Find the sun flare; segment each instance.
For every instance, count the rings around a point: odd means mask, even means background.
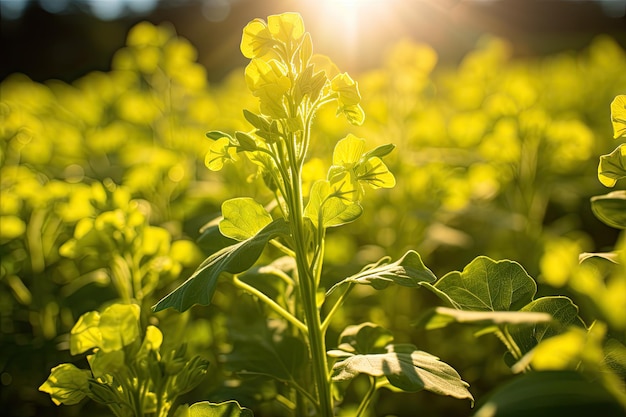
[[[350,68],[357,61],[361,62],[377,49],[376,47],[391,37],[397,37],[402,30],[404,23],[403,15],[404,3],[400,0],[296,0],[295,2],[307,22],[307,26],[316,37],[326,53],[332,53],[341,57],[342,63]]]

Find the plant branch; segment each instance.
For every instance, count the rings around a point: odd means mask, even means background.
[[[363,398],[355,415],[355,417],[360,417],[363,413],[369,406],[372,400],[377,388],[377,384],[376,383],[375,378],[370,376],[370,386],[367,392]]]
[[[235,275],[233,275],[233,281],[236,286],[257,297],[271,308],[275,312],[295,326],[305,334],[309,333],[308,332],[307,326],[286,310],[272,299],[254,287],[242,281]]]
[[[345,290],[333,305],[333,306],[324,319],[321,326],[323,332],[325,333],[328,328],[330,323],[333,316],[336,312],[341,306],[353,288],[355,284],[350,282]]]

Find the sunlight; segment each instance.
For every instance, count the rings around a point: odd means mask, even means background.
[[[366,56],[376,50],[374,46],[378,45],[391,37],[395,37],[402,31],[402,1],[397,0],[294,0],[308,24],[308,29],[314,34],[325,51],[332,48],[337,55],[341,57],[340,61],[350,69],[354,63],[358,61],[362,62]]]

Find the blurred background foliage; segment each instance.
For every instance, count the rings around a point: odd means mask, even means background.
[[[187,341],[190,353],[202,355],[211,362],[210,378],[188,396],[194,400],[228,400],[230,377],[219,358],[231,349],[230,321],[258,321],[257,305],[226,283],[219,288],[211,308],[195,308],[184,314],[166,312],[150,316],[149,307],[187,276],[203,258],[203,248],[195,242],[201,226],[215,217],[224,198],[266,194],[252,164],[227,165],[219,174],[206,170],[203,162],[210,143],[203,135],[209,130],[249,130],[240,111],[258,106],[247,91],[237,54],[240,30],[248,20],[290,7],[301,12],[317,51],[337,60],[359,83],[367,120],[360,128],[349,127],[331,111],[319,114],[312,158],[304,171],[311,179],[325,174],[333,144],[350,131],[366,139],[369,148],[392,141],[398,148],[386,161],[399,182],[394,189],[367,194],[364,214],[357,222],[328,233],[326,286],[387,254],[396,258],[409,249],[417,250],[437,276],[462,268],[478,255],[517,260],[540,282],[540,294],[570,294],[565,275],[580,253],[607,250],[615,244],[617,233],[593,218],[588,198],[606,192],[596,179],[598,156],[614,149],[608,105],[616,95],[626,93],[626,51],[619,30],[566,36],[550,35],[541,51],[537,33],[518,43],[524,28],[494,35],[498,26],[462,25],[448,50],[450,27],[428,38],[394,31],[361,56],[323,30],[307,2],[231,2],[223,19],[209,9],[220,2],[180,2],[152,12],[151,22],[141,20],[144,10],[136,3],[135,15],[106,23],[96,19],[94,32],[116,34],[108,39],[118,49],[107,58],[106,46],[97,58],[111,63],[91,72],[76,64],[76,54],[58,49],[50,66],[28,71],[27,61],[41,59],[36,49],[4,49],[0,92],[0,405],[13,416],[106,415],[106,410],[89,403],[58,408],[37,388],[56,364],[69,361],[68,333],[80,315],[120,300],[140,303],[144,323],[158,324],[168,341]],[[455,327],[428,333],[413,325],[425,308],[438,303],[430,294],[389,288],[385,293],[359,288],[332,328],[335,335],[349,323],[371,320],[393,330],[397,342],[410,342],[457,367],[477,398],[510,377],[496,339],[475,340],[470,330]],[[375,415],[412,415],[410,410],[421,407],[424,415],[470,415],[467,405],[423,393],[396,398],[399,394],[381,395]],[[37,11],[31,1],[20,13],[6,17],[7,3],[3,2],[3,45],[12,42],[8,34],[23,30],[23,21],[52,12],[53,2],[39,1],[47,12]],[[175,18],[194,6],[204,11],[211,40],[194,42],[179,35],[201,30],[200,22]],[[456,23],[466,2],[446,2],[446,7],[424,2],[423,15],[444,17]],[[272,394],[251,391],[246,407]],[[73,12],[59,9],[56,19],[68,22]],[[40,33],[36,45],[46,45],[54,36]],[[66,59],[74,68],[52,65]],[[608,22],[625,21],[602,14]],[[131,27],[124,41],[118,33]],[[389,24],[381,14],[381,26]]]

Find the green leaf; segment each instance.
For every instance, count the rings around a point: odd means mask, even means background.
[[[344,329],[339,338],[339,349],[345,352],[354,353],[365,353],[384,352],[386,347],[393,339],[391,332],[376,324],[367,322],[357,325],[350,325]]]
[[[495,325],[512,324],[548,322],[552,320],[552,316],[546,313],[536,312],[504,311],[466,311],[444,307],[437,307],[429,312],[425,317],[420,320],[427,330],[431,330],[445,327],[453,323],[460,323],[478,325],[482,327]]]
[[[440,361],[437,357],[422,351],[417,350],[411,345],[401,345],[397,348],[393,345],[388,345],[385,353],[362,354],[352,355],[334,364],[332,371],[332,379],[337,382],[348,381],[363,373],[376,377],[386,377],[391,385],[408,392],[416,392],[424,389],[434,393],[473,401],[473,397],[466,387],[470,386],[461,379],[458,373],[449,365]]]
[[[309,218],[316,227],[320,227],[320,222],[322,228],[334,227],[354,221],[362,214],[362,206],[358,203],[331,195],[331,190],[330,183],[325,180],[319,180],[314,183],[311,189],[309,200],[304,212],[304,215]]]
[[[77,355],[87,351],[88,350],[100,346],[102,342],[102,336],[99,328],[100,316],[99,312],[95,311],[91,311],[81,315],[71,330],[70,335],[70,353],[73,355]]]
[[[379,157],[371,157],[356,167],[355,173],[359,181],[363,181],[373,188],[393,188],[396,183],[395,177],[389,170],[385,163]]]
[[[275,220],[254,236],[246,240],[227,247],[209,256],[199,267],[192,276],[172,292],[162,299],[153,307],[153,311],[157,312],[170,307],[182,312],[188,309],[194,304],[209,305],[216,288],[218,279],[222,272],[240,273],[251,267],[260,256],[268,241],[279,235],[288,235],[290,226],[282,219]]]
[[[531,301],[537,290],[536,283],[517,262],[507,260],[495,261],[483,255],[475,259],[460,272],[454,271],[447,274],[434,284],[438,295],[445,294],[444,300],[449,301],[453,307],[461,310],[480,311],[503,311],[518,310]]]
[[[238,151],[247,151],[252,152],[258,149],[255,139],[249,134],[241,131],[235,131],[235,137],[238,143]]]
[[[541,417],[568,416],[624,416],[624,409],[600,383],[588,381],[581,373],[570,371],[546,371],[544,372],[532,372],[524,374],[500,386],[489,395],[486,401],[478,409],[473,417],[522,417],[526,416]]]
[[[386,144],[377,147],[365,153],[364,158],[365,159],[367,159],[375,157],[382,158],[386,156],[392,152],[395,148],[395,144]]]
[[[140,306],[133,304],[113,304],[105,309],[101,314],[94,311],[83,314],[79,319],[70,332],[70,352],[74,355],[82,353],[93,348],[100,348],[105,352],[110,352],[115,350],[119,350],[130,344],[139,337],[139,324]]]
[[[200,231],[201,234],[197,241],[198,244],[202,249],[206,255],[210,255],[226,247],[238,243],[235,239],[228,238],[221,233],[219,229],[219,223],[223,218],[221,217],[202,227]]]
[[[51,396],[52,401],[57,405],[63,404],[68,405],[78,404],[84,397],[90,393],[89,386],[89,379],[91,375],[90,371],[86,370],[82,370],[71,364],[65,363],[52,368],[49,378],[39,387],[40,391],[47,393]]]
[[[187,361],[180,372],[176,374],[173,385],[173,390],[178,396],[188,392],[200,384],[208,372],[209,361],[197,355]]]
[[[228,134],[221,131],[210,131],[206,133],[206,137],[213,140],[217,140],[223,138],[228,138],[232,143],[232,136]]]
[[[552,317],[552,321],[507,326],[509,333],[523,354],[527,353],[543,340],[561,333],[567,329],[570,325],[582,324],[578,316],[578,308],[569,298],[561,296],[551,296],[538,298],[522,308],[520,311],[524,313],[547,313]]]
[[[626,229],[626,190],[619,190],[603,195],[591,197],[591,208],[596,217],[609,226],[620,229]]]
[[[100,316],[99,328],[102,335],[102,342],[99,347],[105,352],[110,352],[115,350],[119,350],[135,341],[139,336],[139,329],[140,307],[134,304],[127,305],[123,304],[114,304],[105,309]]]
[[[245,119],[254,127],[259,130],[265,130],[265,131],[269,130],[270,123],[263,117],[252,112],[244,108],[243,112]]]
[[[626,136],[626,95],[619,95],[614,98],[611,104],[611,118],[613,129],[615,139],[621,136]]]
[[[267,376],[285,382],[293,381],[298,373],[302,368],[302,364],[307,361],[307,349],[303,341],[295,337],[283,335],[279,341],[275,342],[259,334],[258,337],[236,340],[232,352],[226,356],[226,360],[228,368],[240,374],[259,375]]]
[[[598,180],[604,185],[608,187],[614,187],[617,181],[626,177],[626,144],[620,144],[614,151],[607,155],[601,155],[598,167]]]
[[[247,197],[229,199],[223,203],[221,208],[224,219],[219,223],[219,230],[225,236],[240,241],[248,239],[254,236],[265,227],[272,222],[272,218],[262,205],[251,198]]]
[[[94,378],[99,378],[107,375],[112,375],[114,374],[126,366],[124,359],[125,359],[125,354],[123,350],[118,350],[110,352],[105,352],[102,350],[98,350],[92,355],[88,355],[87,358]]]
[[[183,408],[179,413],[178,409],[174,417],[253,417],[252,411],[246,408],[242,408],[236,401],[230,401],[219,403],[211,403],[207,401],[199,402],[193,404],[186,409]]]
[[[330,289],[329,293],[333,291],[337,286],[347,283],[351,283],[365,285],[369,285],[378,290],[384,289],[392,283],[398,285],[411,288],[416,288],[421,286],[425,282],[434,282],[436,278],[432,271],[425,266],[419,254],[413,250],[409,250],[408,252],[395,262],[389,263],[389,258],[384,258],[374,265],[366,267],[358,273],[341,281]]]
[[[286,275],[290,277],[294,276],[294,272],[296,268],[296,263],[293,257],[285,256],[276,259],[268,265],[257,266],[250,269],[239,276],[240,280],[254,287],[273,299],[277,301],[286,297],[287,283],[282,279],[278,278],[278,275]]]

